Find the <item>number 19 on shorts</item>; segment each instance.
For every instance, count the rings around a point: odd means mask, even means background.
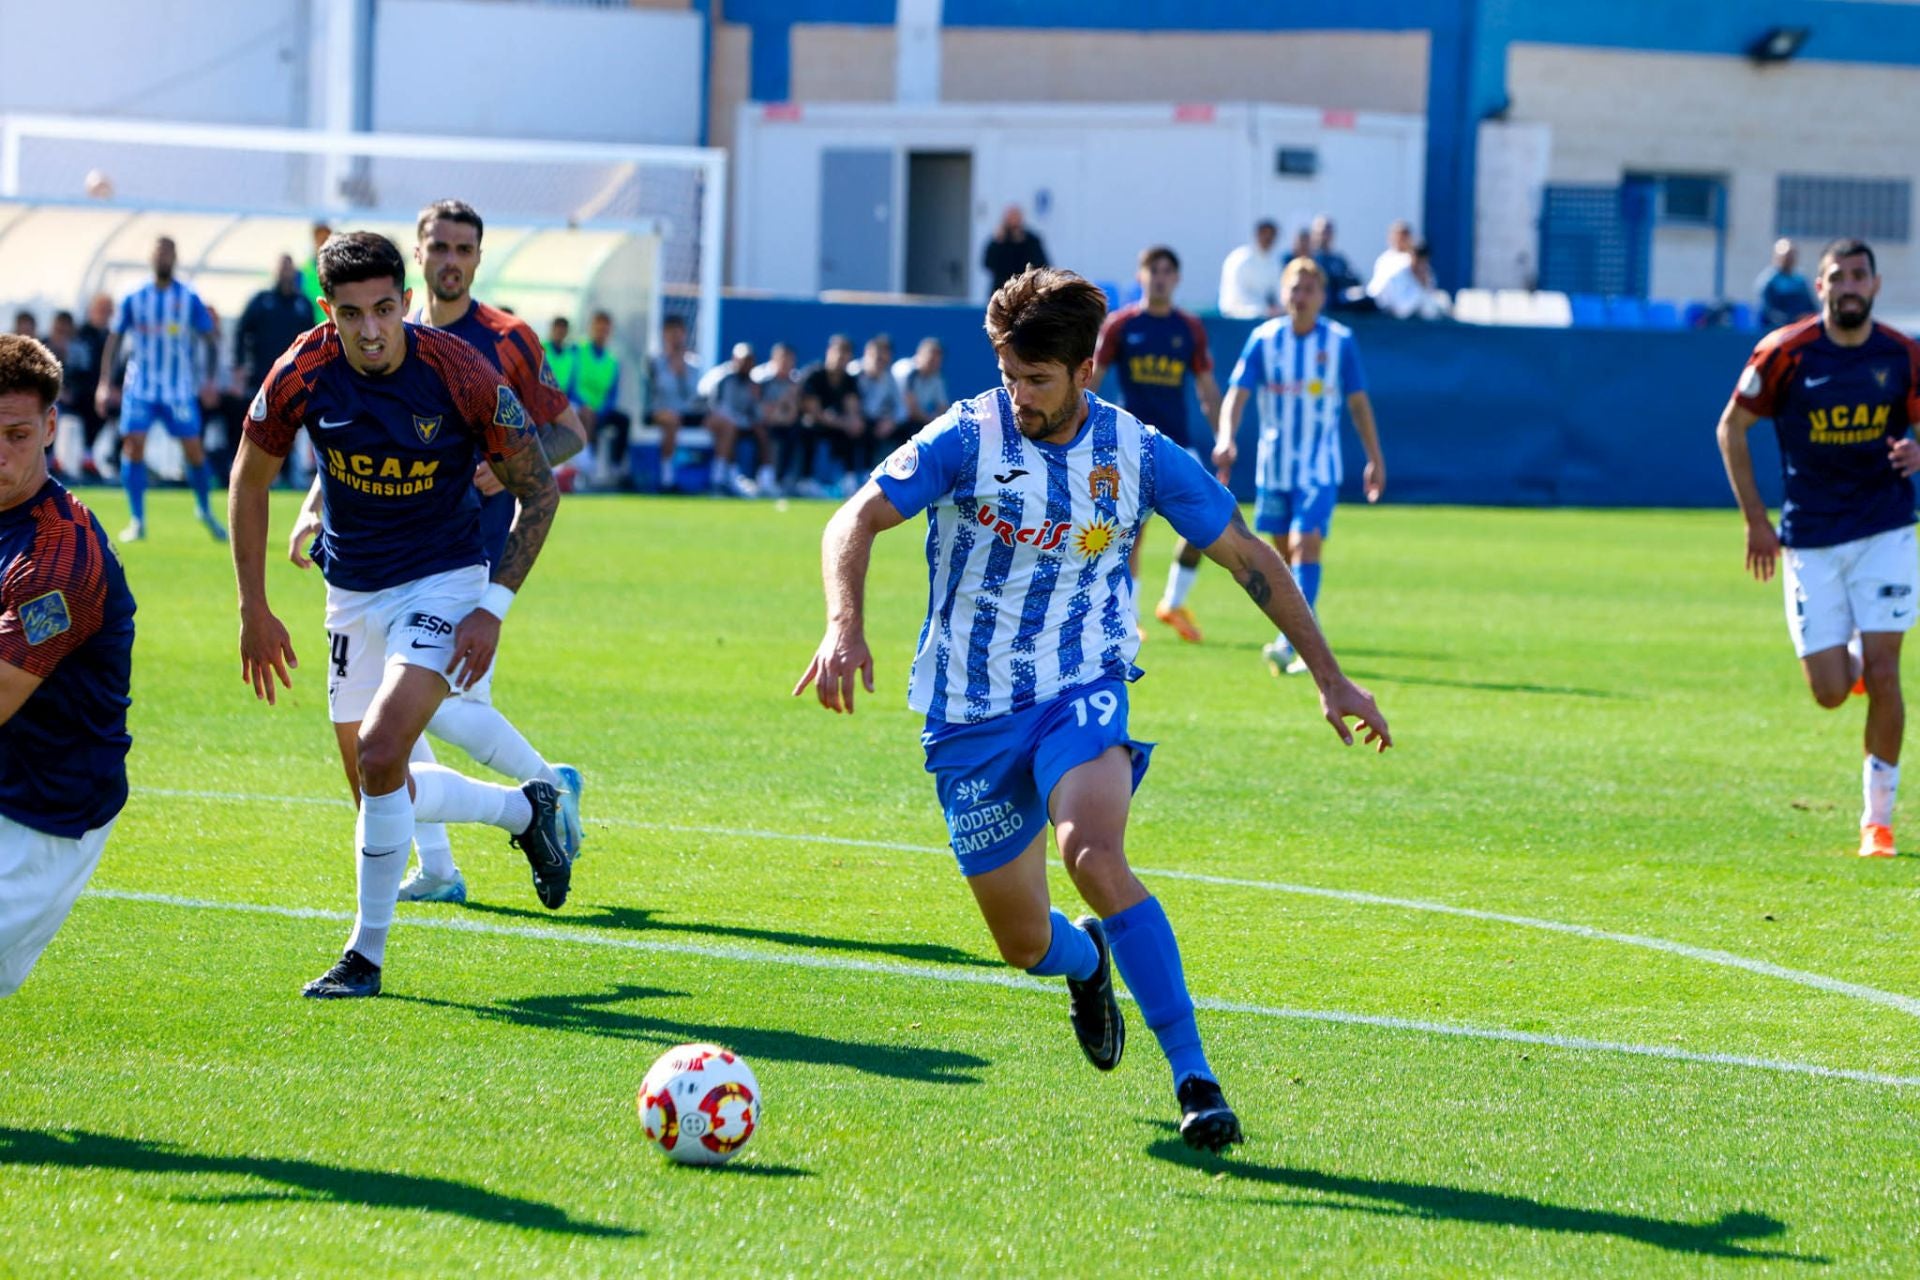
[[[1088,696],[1075,698],[1072,703],[1077,726],[1084,727],[1089,723],[1090,710],[1097,718],[1097,723],[1103,727],[1111,723],[1119,708],[1119,700],[1116,694],[1109,690],[1099,690]]]

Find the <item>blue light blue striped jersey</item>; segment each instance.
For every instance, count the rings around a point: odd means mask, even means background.
[[[199,386],[212,372],[199,369],[198,335],[210,333],[214,327],[214,316],[197,294],[176,279],[164,290],[151,282],[121,299],[113,330],[124,337],[128,358],[123,396],[127,399],[163,403],[170,406],[189,405],[196,401]]]
[[[1236,512],[1233,496],[1181,448],[1122,409],[1087,393],[1088,419],[1072,443],[1042,444],[1020,435],[1006,391],[996,390],[954,406],[890,455],[872,474],[887,498],[906,517],[926,509],[930,596],[910,678],[909,705],[933,722],[977,723],[1019,711],[1101,678],[1137,678],[1138,630],[1127,558],[1143,524],[1157,510],[1186,539],[1203,548],[1217,540]]]
[[[1343,474],[1339,432],[1348,396],[1366,389],[1357,343],[1349,327],[1322,316],[1305,336],[1295,334],[1290,318],[1280,315],[1254,328],[1233,371],[1230,385],[1254,390],[1259,425],[1256,484],[1262,491],[1289,491],[1339,485]]]

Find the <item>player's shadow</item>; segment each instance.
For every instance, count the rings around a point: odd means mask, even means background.
[[[807,949],[883,955],[919,962],[974,967],[999,967],[1000,963],[960,949],[936,943],[897,942],[827,936],[788,930],[676,920],[661,917],[647,907],[594,905],[586,912],[571,911],[562,916],[520,907],[468,901],[464,910],[494,915],[537,920],[552,925],[631,932],[664,932],[751,940]]]
[[[643,1002],[687,998],[684,993],[623,983],[606,992],[536,996],[505,1000],[492,1004],[473,1004],[415,996],[388,997],[529,1027],[576,1031],[600,1036],[645,1041],[666,1047],[691,1041],[721,1044],[750,1061],[778,1061],[846,1067],[869,1074],[903,1080],[947,1084],[977,1084],[976,1070],[990,1065],[988,1060],[961,1051],[845,1041],[800,1032],[761,1027],[710,1024],[673,1018],[631,1007]]]
[[[1608,700],[1647,701],[1647,696],[1627,692],[1574,686],[1502,681],[1480,681],[1430,676],[1395,674],[1378,671],[1348,670],[1348,677],[1357,681],[1404,685],[1414,685],[1480,691]]]
[[[1678,1253],[1719,1257],[1776,1260],[1828,1265],[1828,1258],[1750,1247],[1737,1242],[1772,1238],[1784,1233],[1785,1223],[1765,1214],[1733,1211],[1706,1223],[1668,1220],[1634,1214],[1557,1205],[1519,1196],[1440,1185],[1354,1177],[1195,1152],[1176,1137],[1153,1142],[1147,1149],[1149,1156],[1217,1177],[1292,1188],[1348,1200],[1272,1200],[1278,1206],[1332,1209],[1385,1216],[1461,1222],[1581,1235],[1614,1236]]]
[[[359,1205],[379,1209],[432,1211],[506,1226],[562,1234],[602,1237],[636,1237],[640,1231],[577,1219],[556,1205],[496,1193],[468,1183],[440,1178],[270,1156],[205,1154],[172,1144],[77,1130],[50,1132],[0,1127],[0,1165],[93,1168],[128,1172],[235,1176],[281,1184],[287,1191],[276,1193],[248,1192],[190,1197],[200,1203],[233,1204],[263,1201],[309,1201]]]

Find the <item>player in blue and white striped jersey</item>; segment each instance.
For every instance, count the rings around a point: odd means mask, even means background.
[[[119,536],[124,543],[145,537],[145,498],[148,477],[144,459],[146,434],[156,420],[180,441],[200,518],[217,541],[227,536],[210,509],[211,478],[201,437],[201,403],[212,403],[215,394],[216,342],[214,314],[191,288],[175,279],[176,249],[173,239],[163,236],[156,240],[151,260],[155,279],[121,299],[102,359],[103,374],[96,405],[103,418],[110,409],[109,373],[124,342],[128,359],[122,398],[120,428],[124,441],[123,481],[133,520]]]
[[[1324,274],[1311,258],[1295,258],[1283,269],[1281,293],[1285,313],[1254,328],[1233,371],[1221,410],[1213,461],[1229,468],[1237,455],[1236,432],[1247,399],[1255,398],[1259,419],[1255,529],[1272,537],[1275,548],[1288,561],[1310,608],[1316,606],[1321,577],[1321,559],[1343,473],[1339,430],[1343,415],[1350,415],[1367,455],[1363,486],[1368,502],[1377,502],[1385,489],[1386,471],[1356,342],[1351,328],[1321,316],[1326,294]],[[1283,633],[1261,651],[1274,675],[1309,669]]]
[[[1319,682],[1325,716],[1349,744],[1353,717],[1380,750],[1391,744],[1387,726],[1369,695],[1343,676],[1282,560],[1245,525],[1230,494],[1184,449],[1091,391],[1096,339],[1106,310],[1103,292],[1073,273],[1036,267],[1007,282],[990,301],[986,327],[998,355],[1003,388],[960,403],[895,450],[833,518],[823,540],[829,627],[795,694],[815,682],[824,707],[852,712],[856,674],[873,690],[873,661],[863,633],[864,583],[874,537],[924,509],[928,517],[929,609],[913,664],[909,703],[927,716],[922,738],[960,866],[1004,959],[1031,974],[1067,978],[1073,1026],[1086,1057],[1102,1071],[1119,1064],[1125,1030],[1110,973],[1117,966],[1172,1067],[1185,1141],[1217,1151],[1242,1137],[1202,1048],[1176,940],[1164,911],[1130,869],[1124,851],[1126,816],[1153,746],[1129,736],[1126,693],[1139,643],[1128,552],[1154,511],[1233,575],[1264,613],[1290,636]],[[1074,922],[1049,906],[1045,829],[1050,822],[1074,886],[1096,913]]]

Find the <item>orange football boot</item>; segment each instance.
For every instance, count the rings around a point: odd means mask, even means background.
[[[1893,833],[1889,825],[1869,824],[1861,827],[1861,842],[1859,850],[1859,857],[1892,858],[1898,856]]]
[[[1197,644],[1202,641],[1202,634],[1190,609],[1185,606],[1169,606],[1163,602],[1156,606],[1155,615],[1157,619],[1173,628],[1184,641]]]

